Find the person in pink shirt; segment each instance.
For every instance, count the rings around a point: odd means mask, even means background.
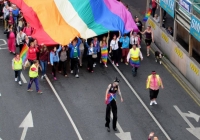
[[[164,88],[163,85],[162,81],[159,75],[155,73],[157,72],[153,71],[152,70],[152,74],[148,76],[146,83],[146,88],[149,89],[150,94],[150,98],[151,102],[150,100],[150,105],[157,104],[156,99],[158,95],[160,86],[162,88]]]
[[[32,34],[34,29],[31,27],[29,23],[28,22],[26,27],[24,27],[23,31],[27,36],[31,36]]]

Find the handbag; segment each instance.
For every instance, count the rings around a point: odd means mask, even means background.
[[[92,54],[92,58],[97,58],[97,54]]]

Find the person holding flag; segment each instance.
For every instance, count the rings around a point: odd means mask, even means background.
[[[130,49],[128,54],[127,57],[127,62],[131,61],[130,62],[131,67],[132,65],[132,71],[134,78],[137,74],[137,70],[140,65],[140,59],[139,59],[140,57],[142,61],[143,59],[143,57],[141,52],[139,48],[137,48],[135,44],[134,44],[131,49]]]
[[[105,98],[105,103],[107,104],[106,113],[106,118],[105,118],[106,120],[105,127],[107,127],[107,131],[110,132],[110,125],[109,127],[110,119],[110,112],[112,109],[113,117],[113,130],[116,131],[117,131],[116,125],[117,121],[117,112],[116,97],[116,93],[118,92],[121,98],[121,102],[123,102],[123,100],[120,89],[119,84],[120,81],[116,78],[112,84],[109,84],[109,85],[106,91]]]

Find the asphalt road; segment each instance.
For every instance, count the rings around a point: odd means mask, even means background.
[[[80,69],[79,80],[69,73],[68,79],[58,73],[58,80],[54,82],[49,68],[47,74],[54,87],[68,111],[74,122],[83,140],[116,140],[118,139],[113,130],[109,134],[104,127],[105,121],[105,112],[106,106],[104,103],[105,91],[108,85],[114,80],[116,76],[121,80],[120,85],[121,90],[124,100],[122,104],[118,98],[117,102],[118,108],[118,121],[124,132],[130,132],[133,140],[137,139],[142,140],[146,140],[148,135],[152,130],[162,140],[168,140],[152,118],[136,97],[113,66],[109,63],[108,68],[104,68],[98,64],[94,69],[94,73],[88,73],[86,69],[86,63],[85,61],[83,68]],[[30,110],[32,113],[34,127],[28,128],[25,139],[28,140],[79,140],[70,121],[50,87],[46,80],[40,80],[40,85],[41,89],[44,93],[39,96],[36,92],[28,93],[27,90],[27,82],[20,87],[17,83],[14,82],[14,74],[11,68],[11,60],[14,56],[5,49],[0,49],[0,70],[1,74],[0,79],[0,91],[1,95],[0,100],[0,138],[3,140],[19,140],[22,134],[23,128],[19,128],[19,126]],[[186,113],[190,111],[200,115],[200,109],[199,107],[166,69],[161,65],[155,62],[152,53],[148,59],[145,55],[145,48],[143,43],[142,48],[144,58],[138,71],[137,77],[133,77],[131,74],[131,67],[124,64],[120,63],[119,69],[124,75],[131,85],[136,91],[145,104],[172,140],[197,140],[194,136],[185,129],[190,127],[189,126],[175,109],[174,105],[178,106],[182,112]],[[149,106],[149,97],[148,90],[145,89],[145,84],[147,76],[151,73],[152,70],[156,70],[161,77],[165,88],[161,90],[157,101],[159,105]],[[200,123],[195,121],[192,117],[188,119],[194,127],[200,127]],[[22,72],[28,82],[28,70]],[[4,35],[0,33],[0,39],[5,39]],[[32,89],[35,89],[34,84]]]

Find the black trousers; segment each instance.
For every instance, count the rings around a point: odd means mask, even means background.
[[[24,44],[20,44],[18,45],[19,49],[19,53],[20,53]]]
[[[20,78],[21,72],[21,70],[15,70],[15,79],[16,77],[18,81],[21,81],[21,76]]]
[[[110,125],[110,114],[112,109],[113,117],[113,129],[117,128],[116,127],[117,119],[117,108],[116,101],[113,99],[108,105],[107,103],[106,114],[106,119],[105,117],[106,121],[105,127],[109,127],[110,129],[109,123]]]
[[[52,74],[55,78],[56,76],[56,70],[58,62],[53,62],[52,70]]]
[[[59,69],[59,71],[63,71],[63,74],[66,75],[67,75],[67,60],[63,61],[59,61],[58,71]]]
[[[88,68],[88,69],[90,72],[93,71],[94,58],[93,60],[92,55],[88,55],[88,66],[87,64]]]
[[[152,9],[152,17],[154,17],[157,7],[153,8]]]
[[[112,57],[112,61],[114,61],[114,63],[118,63],[119,59],[119,49],[115,50],[112,50],[113,56]]]
[[[72,69],[75,75],[78,74],[78,66],[79,62],[78,58],[71,58],[71,71]]]

